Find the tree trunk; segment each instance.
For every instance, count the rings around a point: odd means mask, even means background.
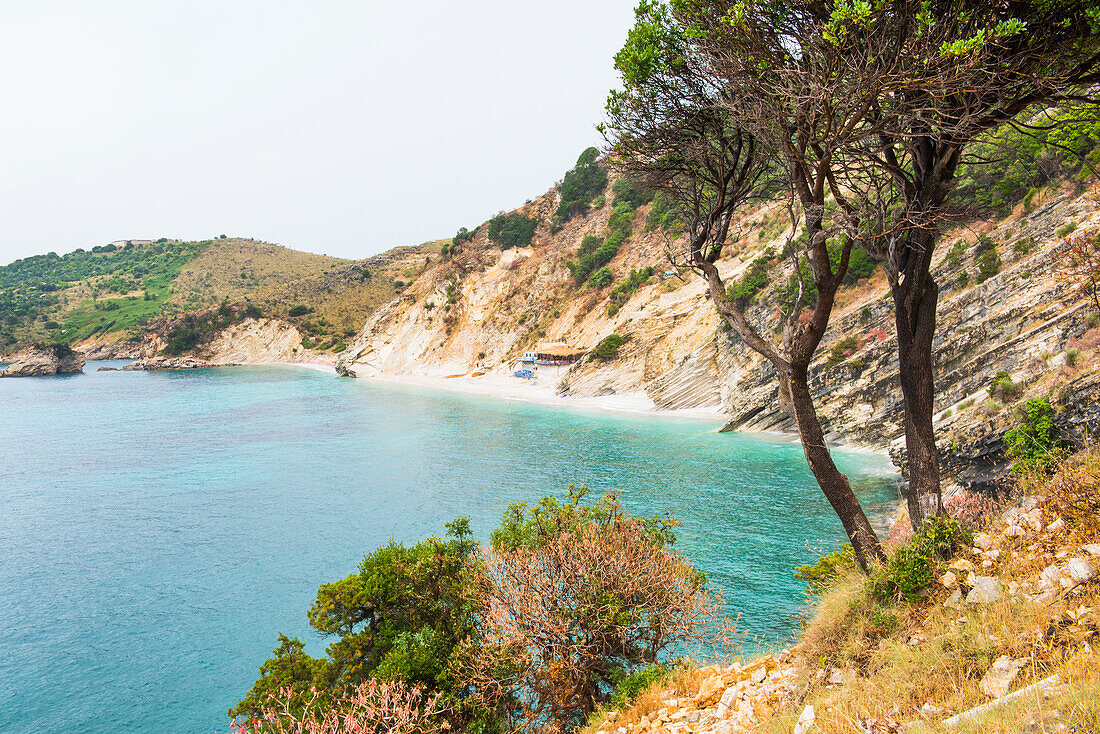
[[[904,297],[905,282],[895,291],[896,324],[899,358],[899,375],[904,404],[904,429],[906,444],[909,485],[906,495],[909,517],[915,531],[926,518],[943,512],[940,484],[940,470],[933,421],[935,394],[932,349],[936,326],[938,287],[931,276],[927,276],[923,288],[911,298]]]
[[[793,365],[780,379],[788,382],[790,394],[801,441],[808,464],[820,487],[839,518],[850,540],[860,567],[867,573],[873,565],[886,560],[876,535],[860,505],[846,477],[834,464],[822,430],[808,385],[807,370]]]

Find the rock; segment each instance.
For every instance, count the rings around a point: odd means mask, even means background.
[[[944,603],[945,608],[956,608],[961,606],[963,597],[960,588],[955,588],[949,597]]]
[[[1060,517],[1047,526],[1046,530],[1049,532],[1059,532],[1063,530],[1066,526],[1064,521]]]
[[[83,372],[84,360],[75,352],[65,347],[58,346],[33,350],[24,354],[16,361],[0,372],[0,377],[21,377],[50,376],[64,374],[77,374]]]
[[[980,682],[980,689],[988,696],[995,699],[1005,696],[1019,672],[1028,662],[1028,658],[1020,658],[1014,659],[1005,655],[997,659]]]
[[[971,590],[967,595],[966,600],[966,604],[987,604],[998,600],[1002,597],[1000,581],[997,577],[983,576],[979,576],[974,579]]]
[[[1090,544],[1082,546],[1082,549],[1087,553],[1092,556],[1100,556],[1100,544]]]
[[[1096,575],[1096,570],[1089,561],[1083,558],[1073,558],[1068,561],[1067,566],[1068,574],[1076,583],[1082,583],[1091,579]]]
[[[1027,531],[1019,525],[1009,525],[1003,532],[1004,537],[1017,538],[1026,536]]]
[[[97,372],[120,371],[119,368],[107,366],[102,366],[97,369]]]
[[[1060,582],[1062,578],[1062,571],[1055,565],[1050,565],[1040,573],[1039,582],[1040,589],[1048,591],[1056,590],[1060,588]]]
[[[811,705],[807,705],[800,716],[791,734],[808,734],[815,723],[815,718],[814,707]]]
[[[983,550],[989,550],[992,548],[994,540],[990,534],[986,533],[982,533],[975,536],[974,540],[975,546]]]
[[[926,702],[922,707],[920,711],[922,717],[928,720],[934,720],[939,719],[942,715],[942,710],[934,705],[930,702]]]
[[[763,683],[767,676],[767,668],[764,666],[762,666],[753,671],[751,679],[754,684],[758,684]]]
[[[974,564],[970,561],[966,559],[959,559],[948,566],[949,569],[963,573],[971,572],[975,570]]]
[[[121,368],[125,371],[148,371],[194,369],[208,368],[218,366],[238,366],[234,364],[216,364],[191,357],[152,357],[137,360]]]

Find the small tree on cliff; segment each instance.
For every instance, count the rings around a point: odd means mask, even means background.
[[[698,29],[705,7],[681,17],[659,2],[641,2],[636,24],[615,60],[625,89],[610,93],[607,122],[603,127],[615,165],[676,203],[687,223],[686,263],[703,276],[719,313],[748,346],[766,358],[778,372],[780,407],[794,417],[810,469],[843,524],[862,568],[884,558],[880,544],[848,481],[832,460],[809,388],[809,366],[827,328],[838,288],[847,274],[853,238],[842,236],[852,223],[831,215],[826,203],[860,175],[858,167],[845,168],[839,153],[849,145],[867,108],[866,100],[849,94],[868,70],[844,65],[842,57],[801,53],[786,44],[788,38],[809,35],[805,16],[788,17],[770,4],[770,34],[739,32],[728,23],[713,39],[735,46],[738,52],[721,71]],[[715,264],[727,239],[735,211],[762,188],[789,193],[792,229],[803,228],[802,248],[789,243],[795,284],[790,302],[781,311],[781,340],[777,343],[753,326],[738,303],[728,298],[726,286]],[[824,97],[833,114],[820,113]],[[830,258],[830,243],[840,258]],[[806,288],[806,271],[814,288]]]

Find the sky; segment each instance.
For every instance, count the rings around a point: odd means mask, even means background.
[[[50,251],[61,253],[127,238],[249,236],[302,250],[359,259],[393,247],[449,236],[549,190],[587,146],[602,144],[596,129],[608,91],[618,82],[612,61],[632,22],[635,0],[491,0],[384,2],[377,0],[164,0],[131,2],[99,0],[0,2],[0,233],[0,263]]]

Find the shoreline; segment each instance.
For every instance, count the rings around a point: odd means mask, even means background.
[[[560,396],[554,390],[554,381],[528,383],[513,377],[499,374],[488,374],[477,377],[466,375],[451,377],[383,374],[344,379],[473,395],[499,400],[523,402],[551,407],[575,408],[600,412],[621,413],[659,418],[674,418],[716,422],[716,430],[726,423],[730,416],[719,407],[672,410],[658,409],[644,392],[619,393],[605,396],[581,397]],[[831,448],[851,453],[874,454],[890,459],[887,447],[879,449],[862,444],[838,442],[830,444]],[[765,436],[777,440],[797,444],[799,440],[797,433],[778,431],[748,431],[740,430],[736,433]],[[320,362],[302,363],[270,363],[276,366],[299,367],[336,376],[334,365]]]
[[[523,402],[547,406],[588,409],[604,412],[623,413],[648,416],[712,421],[720,425],[729,419],[719,407],[676,410],[658,410],[645,392],[618,393],[604,396],[574,397],[558,395],[551,380],[522,381],[510,376],[486,374],[482,376],[436,377],[421,375],[373,375],[349,379],[382,384],[397,385],[476,395],[501,400]]]

